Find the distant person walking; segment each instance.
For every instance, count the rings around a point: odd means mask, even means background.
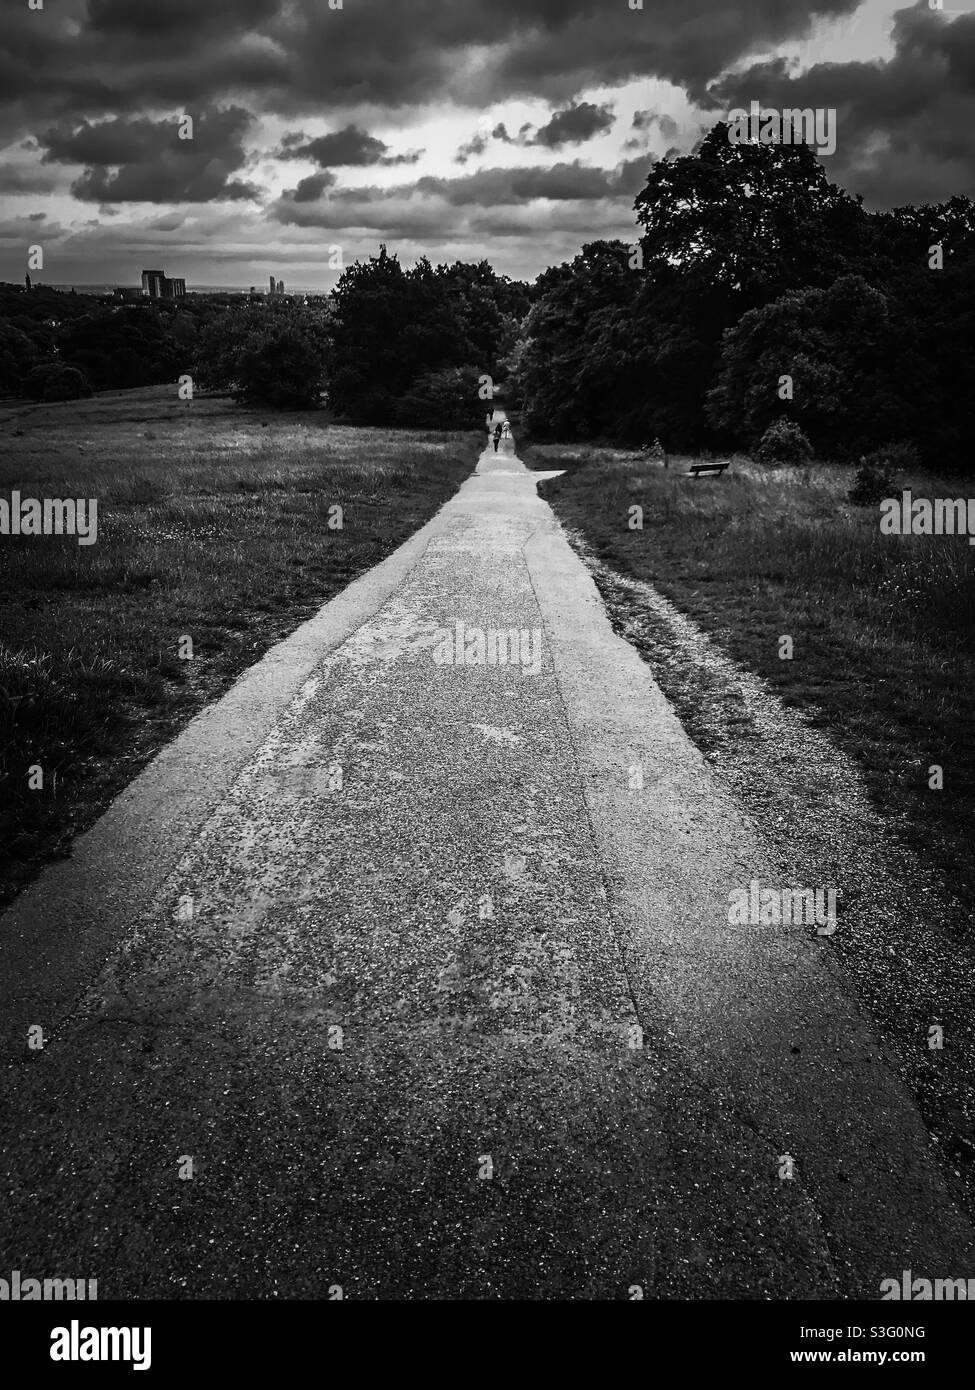
[[[500,421],[496,424],[493,435],[494,452],[498,452],[499,444],[502,434],[502,424]]]

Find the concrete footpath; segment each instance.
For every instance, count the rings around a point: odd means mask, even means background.
[[[275,649],[152,763],[63,862],[51,867],[0,919],[0,1016],[5,1050],[0,1135],[0,1272],[98,1278],[100,1297],[318,1297],[423,1298],[632,1298],[796,1298],[879,1297],[880,1279],[973,1274],[973,1232],[947,1192],[911,1100],[890,1072],[831,964],[829,940],[804,927],[728,926],[729,893],[753,880],[779,884],[775,855],[721,790],[632,647],[614,634],[593,584],[507,440],[419,534]],[[27,1048],[32,1025],[44,1028],[44,1050]]]

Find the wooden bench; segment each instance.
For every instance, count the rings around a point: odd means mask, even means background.
[[[719,475],[725,471],[729,466],[730,460],[701,463],[692,464],[689,469],[689,474],[697,477],[704,473],[713,473]]]

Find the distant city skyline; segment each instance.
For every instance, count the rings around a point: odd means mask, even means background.
[[[45,248],[39,283],[133,285],[146,265],[176,264],[189,285],[229,288],[268,283],[269,261],[286,284],[326,292],[351,262],[376,254],[381,243],[406,262],[488,259],[503,274],[531,278],[594,239],[633,236],[632,203],[655,159],[690,151],[713,122],[756,99],[773,106],[837,109],[837,149],[824,163],[830,177],[874,207],[943,200],[975,185],[975,15],[956,4],[939,13],[924,0],[780,0],[769,6],[734,0],[687,0],[677,8],[646,0],[639,11],[623,0],[520,0],[517,6],[489,7],[471,0],[430,0],[419,25],[411,7],[386,0],[356,0],[337,10],[265,0],[224,0],[195,12],[189,45],[185,0],[158,0],[145,12],[121,0],[63,0],[42,10],[11,9],[0,35],[0,191],[0,278],[22,284],[28,245]]]

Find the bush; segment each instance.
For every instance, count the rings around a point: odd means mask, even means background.
[[[810,442],[798,425],[787,419],[781,417],[772,422],[765,431],[757,447],[756,454],[758,461],[768,466],[775,466],[783,464],[798,464],[808,462],[812,457],[813,451]]]
[[[902,489],[897,476],[899,470],[910,472],[919,468],[920,460],[916,447],[910,441],[896,441],[862,457],[853,484],[847,495],[850,502],[857,506],[873,507]]]
[[[650,462],[660,462],[666,464],[667,456],[659,438],[655,438],[652,444],[644,444],[641,448],[640,452],[645,459]]]
[[[49,402],[79,399],[93,395],[91,386],[82,372],[76,368],[57,362],[39,364],[29,372],[24,384],[24,393],[31,399]]]
[[[407,427],[443,430],[455,430],[479,427],[489,406],[478,397],[479,373],[475,367],[465,366],[434,371],[421,376],[397,402],[394,413],[395,424]]]

